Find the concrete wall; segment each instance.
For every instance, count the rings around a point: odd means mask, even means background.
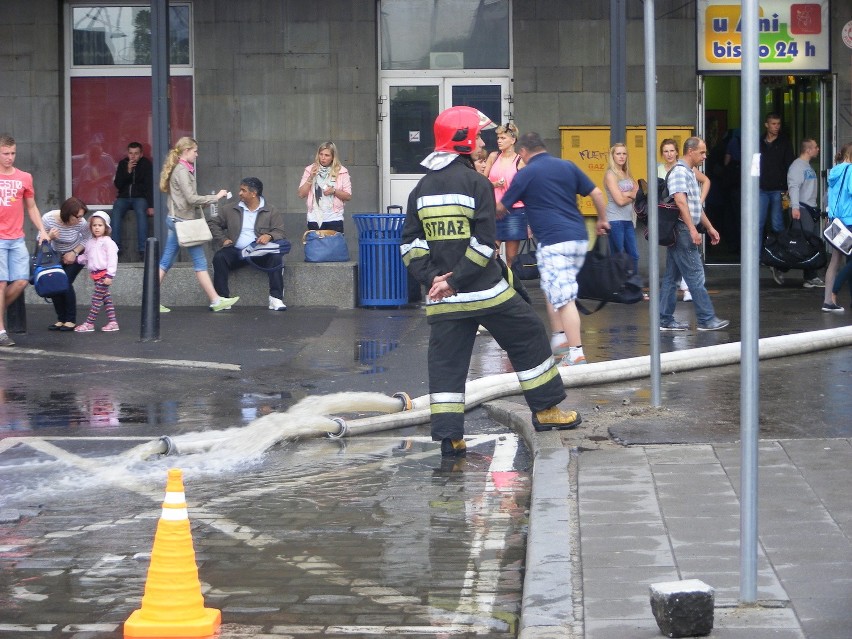
[[[562,0],[537,0],[514,3],[514,44],[515,114],[521,129],[539,131],[552,151],[560,148],[558,127],[569,125],[610,125],[610,50],[609,1],[583,0],[570,2],[570,11]],[[657,20],[658,120],[660,124],[692,124],[696,122],[694,49],[695,45],[695,4],[671,0],[656,1]],[[643,7],[641,3],[628,3],[627,46],[627,125],[640,125],[645,123]]]
[[[847,2],[835,0],[830,5],[832,39],[831,44],[831,55],[833,70],[837,78],[837,138],[838,148],[848,142],[852,141],[852,49],[845,46],[840,35],[844,25],[852,19],[852,6]]]
[[[16,166],[34,175],[36,202],[43,212],[56,207],[64,199],[63,176],[64,147],[63,134],[62,57],[61,4],[54,0],[3,0],[2,7],[3,34],[0,38],[0,131],[8,132],[15,138],[17,145]]]
[[[225,186],[234,191],[240,177],[255,174],[265,182],[267,199],[285,210],[288,235],[295,241],[304,229],[304,202],[295,194],[303,167],[312,161],[317,145],[329,138],[338,145],[343,163],[351,170],[354,194],[346,213],[375,212],[379,199],[377,96],[378,69],[376,3],[371,0],[329,0],[319,3],[289,0],[194,0],[196,135],[200,142],[199,187],[202,192]],[[559,149],[559,125],[605,125],[609,123],[610,75],[609,3],[604,0],[514,0],[514,108],[521,130],[539,130],[553,150]],[[43,212],[56,207],[65,198],[63,117],[66,101],[63,91],[62,0],[3,0],[4,37],[0,39],[0,130],[8,130],[18,141],[18,166],[35,174],[36,201]],[[658,123],[685,124],[695,123],[695,5],[677,0],[657,0]],[[850,53],[838,35],[848,18],[848,2],[831,2],[832,59],[838,82],[838,141],[852,140],[852,87],[850,83]],[[627,125],[644,123],[644,49],[642,3],[628,3]],[[358,240],[350,217],[345,224],[353,252]],[[295,243],[293,259],[301,260],[300,245]]]
[[[290,238],[299,238],[306,225],[305,202],[296,195],[303,168],[313,161],[319,144],[329,139],[337,145],[341,161],[349,169],[353,184],[353,197],[346,207],[347,213],[374,212],[379,201],[377,147],[377,87],[376,4],[368,1],[329,0],[319,3],[290,0],[271,2],[264,0],[196,0],[193,4],[196,40],[196,136],[200,144],[199,189],[229,188],[235,193],[240,178],[253,174],[263,180],[267,199],[286,212],[285,227]],[[355,228],[350,218],[345,222],[349,243],[355,247]],[[294,246],[297,259],[301,246]]]

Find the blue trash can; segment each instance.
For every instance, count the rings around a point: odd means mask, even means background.
[[[408,274],[400,256],[400,247],[405,216],[401,214],[356,214],[352,216],[357,225],[359,244],[359,266],[358,270],[359,290],[359,305],[367,307],[401,306],[408,302]]]

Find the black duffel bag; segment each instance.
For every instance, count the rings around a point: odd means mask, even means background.
[[[768,236],[761,251],[761,261],[764,265],[772,267],[785,272],[792,269],[815,270],[824,266],[827,261],[823,242],[818,236],[803,229],[801,220],[792,220],[787,228],[776,236]]]
[[[584,263],[577,276],[579,289],[577,298],[596,300],[600,302],[594,311],[590,311],[578,302],[577,307],[580,312],[587,315],[599,310],[609,302],[629,304],[637,303],[643,299],[642,281],[635,269],[634,259],[625,253],[610,253],[608,236],[599,236],[592,250],[588,251]]]
[[[532,280],[541,278],[537,262],[536,245],[534,240],[524,240],[520,246],[519,252],[514,258],[511,267],[513,272],[518,279],[523,280]]]

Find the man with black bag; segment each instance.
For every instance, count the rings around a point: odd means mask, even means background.
[[[603,193],[574,163],[550,155],[538,133],[532,132],[520,136],[519,154],[526,166],[516,176],[498,206],[498,211],[504,211],[520,200],[524,201],[528,222],[538,242],[537,259],[541,280],[541,287],[547,299],[547,309],[552,331],[551,348],[554,355],[561,358],[563,365],[586,364],[586,359],[582,349],[580,316],[576,304],[578,289],[577,276],[586,257],[588,237],[584,220],[577,206],[577,195],[590,196],[598,213],[597,234],[602,236],[610,228],[606,216]]]
[[[713,305],[705,286],[705,275],[700,249],[702,238],[697,228],[699,224],[703,225],[711,244],[716,245],[721,240],[718,231],[713,227],[703,209],[701,201],[701,192],[693,168],[702,164],[707,154],[705,141],[697,137],[690,137],[684,142],[683,156],[670,171],[667,177],[668,190],[680,212],[680,218],[675,225],[675,244],[666,248],[666,266],[660,292],[660,331],[687,331],[690,324],[675,320],[674,313],[676,307],[678,282],[683,277],[692,295],[699,331],[719,330],[729,326],[729,321],[716,317]]]
[[[810,163],[819,155],[819,148],[816,141],[811,138],[804,138],[801,143],[799,157],[791,164],[787,174],[788,193],[790,198],[792,225],[796,226],[796,220],[800,224],[802,233],[816,237],[821,242],[819,235],[819,223],[820,213],[817,207],[817,200],[818,184],[817,175]],[[816,270],[803,270],[803,288],[824,288],[825,284]]]

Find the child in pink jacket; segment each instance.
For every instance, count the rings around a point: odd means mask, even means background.
[[[103,305],[106,311],[108,322],[101,330],[105,332],[112,332],[120,330],[116,320],[116,315],[109,288],[115,277],[118,261],[118,247],[111,237],[110,215],[102,211],[97,211],[92,214],[89,223],[92,237],[86,242],[84,252],[76,258],[79,264],[86,265],[94,284],[94,290],[90,310],[85,322],[74,328],[75,332],[91,332],[95,331],[94,324]]]

